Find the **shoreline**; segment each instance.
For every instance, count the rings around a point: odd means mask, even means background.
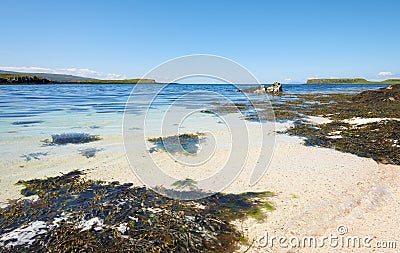
[[[249,176],[256,160],[257,146],[251,146],[248,159],[242,172],[223,192],[230,194],[239,194],[245,192],[258,192],[269,191],[275,194],[268,198],[274,210],[264,211],[266,216],[264,220],[249,218],[234,221],[237,230],[242,232],[248,242],[240,245],[239,251],[258,252],[269,249],[256,243],[267,231],[270,235],[281,236],[321,236],[337,233],[337,226],[346,226],[348,236],[364,236],[372,234],[376,240],[396,240],[397,226],[400,220],[396,215],[400,209],[400,187],[399,165],[377,163],[372,159],[338,151],[331,148],[303,145],[308,137],[291,136],[284,132],[292,128],[296,129],[296,121],[287,119],[286,123],[276,123],[275,131],[277,132],[274,153],[267,172],[255,186],[249,186]],[[0,172],[5,175],[0,182],[0,203],[4,204],[7,199],[21,199],[20,191],[23,187],[14,185],[17,181],[57,176],[79,169],[85,173],[85,178],[109,182],[118,181],[122,183],[131,183],[135,186],[143,186],[130,167],[122,145],[122,136],[118,134],[101,136],[104,138],[95,142],[96,147],[106,148],[107,152],[100,152],[93,158],[87,158],[77,153],[66,156],[65,150],[77,149],[73,144],[54,149],[52,155],[41,160],[32,160],[28,162],[21,159],[17,161],[5,160],[0,162]],[[167,153],[155,153],[154,157],[156,162],[168,164],[168,174],[182,178],[188,177],[200,179],[215,172],[212,164],[207,168],[189,171],[186,166],[169,162]],[[311,126],[319,128],[337,122],[337,118],[316,116],[312,112],[309,117],[304,118]],[[337,116],[341,121],[348,120],[349,124],[378,124],[390,115],[383,115],[379,118],[343,118]],[[219,165],[228,152],[228,146],[217,151],[213,165]],[[134,166],[146,168],[146,163],[140,158],[144,151],[137,152]],[[285,107],[277,110],[284,116]],[[88,147],[94,146],[89,143],[81,146]],[[219,135],[224,135],[224,131],[220,130]],[[250,124],[250,129],[257,126]],[[336,250],[327,248],[328,252]],[[255,241],[250,248],[249,244]],[[353,249],[341,249],[351,251]]]

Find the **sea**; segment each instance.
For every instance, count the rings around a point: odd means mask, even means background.
[[[40,147],[54,135],[76,133],[84,133],[103,137],[110,135],[121,135],[122,127],[127,114],[142,116],[146,113],[147,124],[142,124],[139,120],[128,126],[132,131],[141,130],[145,127],[155,132],[160,128],[167,112],[171,115],[182,115],[186,118],[190,115],[188,122],[193,127],[200,125],[199,131],[218,126],[221,121],[218,117],[206,117],[205,113],[192,114],[193,110],[205,112],[216,103],[241,103],[280,100],[284,101],[288,97],[248,94],[237,92],[237,89],[243,89],[256,86],[252,84],[235,85],[231,84],[141,84],[137,85],[117,84],[94,84],[86,85],[59,84],[55,85],[0,85],[0,159],[4,160],[27,159],[27,154],[39,153]],[[322,85],[306,84],[283,84],[284,94],[335,93],[354,93],[369,89],[376,89],[387,85],[334,85],[326,84]],[[182,124],[182,118],[169,118],[173,125]],[[121,141],[117,137],[114,141]]]

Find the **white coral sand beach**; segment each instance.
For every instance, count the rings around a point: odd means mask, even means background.
[[[249,191],[271,191],[277,194],[270,199],[275,210],[267,213],[267,218],[261,221],[250,218],[242,221],[235,221],[235,223],[248,239],[252,246],[244,245],[239,250],[252,252],[289,251],[276,245],[271,250],[270,245],[262,245],[260,239],[267,232],[269,236],[285,236],[289,238],[295,236],[326,236],[337,233],[338,226],[344,226],[348,229],[346,236],[372,236],[373,242],[395,240],[398,235],[400,219],[398,215],[400,208],[400,183],[399,166],[378,164],[374,160],[325,148],[304,146],[301,138],[281,134],[277,134],[272,158],[267,171],[255,186],[249,186],[249,178],[256,160],[258,145],[250,146],[249,157],[241,174],[223,191],[229,193],[239,193]],[[110,181],[131,182],[135,185],[143,185],[130,167],[123,148],[121,134],[106,135],[97,144],[108,151],[98,153],[94,159],[88,159],[74,152],[67,152],[72,146],[64,146],[52,151],[53,155],[40,160],[32,160],[28,162],[21,160],[9,160],[5,159],[0,162],[0,171],[2,175],[0,183],[0,200],[3,205],[9,200],[22,197],[19,193],[21,186],[14,185],[17,181],[59,175],[75,169],[83,170],[88,178]],[[168,173],[178,178],[189,178],[199,179],[212,174],[229,152],[228,147],[221,147],[205,167],[197,170],[178,163],[171,162],[167,152],[153,154],[154,160],[168,164]],[[292,252],[322,250],[308,247],[291,249]],[[139,154],[133,165],[146,167]],[[338,250],[327,245],[322,249],[327,252]],[[277,130],[285,129],[289,124],[277,124]],[[344,247],[339,250],[357,252],[358,249]],[[213,134],[224,134],[224,130]]]

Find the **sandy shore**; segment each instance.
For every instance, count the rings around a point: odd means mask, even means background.
[[[277,134],[272,160],[267,172],[255,186],[249,187],[249,176],[256,160],[257,147],[250,147],[248,161],[240,176],[228,187],[224,191],[230,193],[238,193],[248,191],[272,191],[277,194],[270,199],[277,210],[268,213],[267,219],[261,222],[251,219],[236,222],[237,225],[251,241],[255,240],[248,252],[268,252],[275,251],[304,252],[322,250],[313,248],[285,249],[260,245],[259,240],[267,231],[269,236],[284,236],[288,238],[294,236],[321,236],[338,233],[337,226],[344,226],[348,229],[347,236],[370,236],[375,239],[371,242],[395,240],[399,230],[400,192],[399,188],[400,178],[398,172],[400,166],[378,164],[373,160],[324,148],[304,146],[300,138]],[[40,160],[32,160],[28,162],[21,160],[4,160],[0,162],[0,171],[2,175],[0,183],[0,201],[3,205],[9,199],[19,198],[20,186],[13,186],[18,180],[54,176],[76,169],[84,170],[89,178],[111,181],[132,182],[136,185],[142,185],[131,169],[123,150],[121,135],[115,135],[106,137],[95,145],[104,148],[108,152],[99,152],[95,158],[89,159],[69,151],[77,147],[69,145],[52,150],[52,155]],[[211,164],[207,164],[208,172],[203,168],[191,170],[186,166],[169,160],[168,155],[164,153],[154,154],[155,160],[168,165],[168,174],[182,178],[189,177],[197,179],[213,174],[212,168],[217,168],[228,151],[228,147],[223,147],[214,154],[217,159],[211,160]],[[138,154],[134,166],[146,166]],[[343,248],[339,250],[359,252],[361,249]],[[336,251],[333,247],[325,246],[322,251]],[[244,251],[249,247],[245,245],[239,250]],[[283,128],[287,125],[278,125],[278,130]],[[94,145],[84,144],[89,147]]]
[[[269,170],[260,183],[259,188],[274,191],[278,195],[272,199],[276,210],[268,214],[268,218],[260,223],[253,218],[236,224],[243,229],[250,241],[256,240],[249,252],[269,252],[271,244],[266,247],[258,241],[267,232],[269,236],[284,236],[289,239],[294,236],[301,239],[305,236],[313,236],[317,237],[333,235],[339,235],[337,230],[339,226],[344,226],[349,230],[344,236],[369,236],[374,238],[371,244],[378,241],[392,241],[397,239],[399,219],[397,214],[400,209],[400,193],[399,188],[400,178],[398,174],[399,166],[389,165],[379,165],[370,159],[361,158],[327,149],[301,146],[295,142],[277,147],[277,151],[290,151],[290,155],[283,156],[284,162],[275,156]],[[294,248],[288,252],[312,252],[317,251],[332,252],[336,251],[365,252],[373,249],[343,248],[335,248],[328,245],[322,248]],[[275,245],[272,251],[284,252],[288,250]],[[245,250],[247,246],[240,249]]]

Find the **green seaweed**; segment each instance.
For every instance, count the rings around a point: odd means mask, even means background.
[[[263,209],[259,208],[255,207],[257,208],[253,208],[247,211],[246,214],[251,217],[259,221],[261,221],[265,220],[266,216],[266,214],[261,210]]]
[[[269,202],[265,202],[263,206],[266,210],[271,212],[276,210],[276,208]]]
[[[290,196],[292,199],[296,199],[300,197],[299,196],[295,194],[290,194]]]

